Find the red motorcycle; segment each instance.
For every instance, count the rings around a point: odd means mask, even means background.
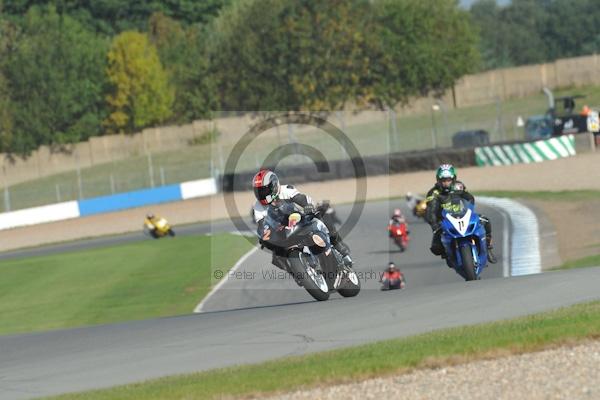
[[[402,253],[408,248],[409,237],[406,223],[397,223],[388,225],[388,229],[390,236],[394,241],[399,248]]]

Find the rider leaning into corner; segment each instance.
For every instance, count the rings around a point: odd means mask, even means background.
[[[442,229],[441,231],[442,210],[450,203],[450,194],[457,195],[475,205],[475,200],[472,194],[467,191],[465,186],[462,182],[457,180],[455,169],[451,164],[441,164],[436,172],[436,184],[429,191],[426,198],[427,206],[425,219],[430,225],[433,231],[433,236],[430,250],[435,255],[446,258],[445,250],[441,240]],[[486,232],[486,239],[488,251],[488,259],[490,263],[496,263],[497,261],[493,252],[492,237],[492,227],[489,219],[483,215],[480,215],[480,220],[484,227]]]
[[[258,172],[253,179],[253,187],[255,196],[257,200],[253,208],[255,220],[256,220],[260,229],[270,207],[278,208],[282,204],[282,200],[290,200],[303,209],[304,214],[313,214],[315,210],[312,200],[309,196],[298,191],[294,186],[290,185],[282,186],[276,174],[272,171],[264,169]],[[323,221],[329,230],[331,243],[340,253],[346,266],[352,266],[352,261],[349,249],[343,242],[334,224],[331,223],[327,217]],[[273,251],[272,263],[277,267],[284,270],[286,269],[285,265],[284,254],[278,254],[278,249],[269,245],[269,243],[261,241],[261,245],[268,248]]]

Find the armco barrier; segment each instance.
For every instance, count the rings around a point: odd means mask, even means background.
[[[573,135],[567,135],[531,142],[494,145],[475,148],[475,156],[477,165],[482,166],[494,166],[547,161],[572,156],[576,154],[575,145],[575,139]]]
[[[182,200],[211,195],[217,193],[217,185],[213,178],[186,182],[180,184],[117,194],[114,195],[61,203],[4,213],[0,213],[0,230],[62,220],[138,207],[146,205]]]
[[[181,197],[183,200],[210,195],[217,193],[217,187],[215,179],[204,179],[200,180],[185,182],[180,184]]]
[[[435,169],[442,163],[451,163],[460,167],[475,165],[475,157],[473,149],[456,149],[447,148],[443,149],[396,153],[378,156],[369,156],[362,159],[364,163],[366,176],[374,176]],[[353,160],[343,159],[317,163],[309,163],[297,165],[280,167],[276,166],[267,166],[272,169],[283,179],[296,184],[308,182],[355,178],[355,171]],[[251,181],[256,171],[246,171],[233,174],[226,174],[221,177],[221,187],[224,192],[251,190]]]
[[[112,195],[93,198],[78,201],[79,205],[80,216],[85,216],[102,213],[116,211],[148,205],[181,200],[182,198],[180,185],[171,185],[158,188],[146,189]]]
[[[79,209],[77,201],[66,202],[37,207],[9,212],[0,214],[0,230],[8,229],[23,226],[57,221],[79,217]]]

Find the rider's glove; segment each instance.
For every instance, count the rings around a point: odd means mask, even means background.
[[[304,214],[309,215],[309,214],[313,214],[315,213],[315,209],[313,205],[309,203],[307,205],[303,207],[304,211]]]

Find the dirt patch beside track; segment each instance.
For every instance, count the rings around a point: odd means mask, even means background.
[[[559,255],[563,262],[571,261],[600,253],[600,198],[592,200],[558,201],[530,200],[527,201],[543,210],[545,215],[549,218],[557,233]]]
[[[173,225],[214,220],[228,217],[224,199],[232,195],[241,215],[247,215],[253,202],[252,192],[238,192],[234,194],[221,194],[211,197],[146,207],[52,223],[0,231],[0,251],[75,239],[141,230],[144,214],[150,211],[166,217]],[[459,178],[473,191],[498,190],[561,190],[600,189],[600,182],[596,169],[600,164],[600,152],[543,163],[481,168],[477,167],[463,168],[458,171]],[[366,180],[368,199],[402,196],[408,191],[419,193],[425,193],[434,182],[432,170],[412,173],[372,177]],[[548,208],[548,213],[560,230],[559,239],[561,246],[572,241],[571,237],[590,237],[576,228],[582,223],[597,231],[598,214],[587,214],[600,209],[597,205],[584,210],[571,205],[574,213],[570,216],[573,228],[562,232],[563,219],[567,215],[559,205]],[[312,195],[317,200],[328,198],[334,203],[354,201],[358,181],[350,179],[298,185],[299,189]],[[572,251],[565,248],[565,260],[571,255],[594,249],[582,250],[581,246]],[[588,244],[600,243],[596,238]]]

